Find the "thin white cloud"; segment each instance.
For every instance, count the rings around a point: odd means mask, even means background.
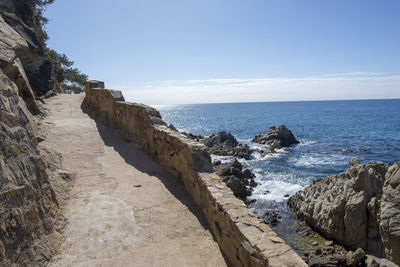
[[[343,77],[356,76],[360,77],[361,76],[369,76],[384,75],[384,73],[372,72],[350,72],[348,73],[341,73],[333,74],[317,75],[320,77]]]
[[[280,101],[313,100],[354,99],[400,98],[400,75],[386,75],[382,73],[368,72],[353,72],[349,73],[327,74],[314,76],[290,78],[283,77],[267,78],[241,79],[232,78],[178,81],[174,80],[142,83],[133,83],[127,86],[110,86],[123,91],[125,98],[129,101],[150,104],[179,104],[202,103],[243,102]]]

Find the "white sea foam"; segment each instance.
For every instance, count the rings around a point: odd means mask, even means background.
[[[279,153],[277,154],[281,153],[285,153],[285,154],[289,152],[290,148],[288,147],[282,147],[284,148],[276,149],[275,148],[275,153]]]
[[[252,168],[252,170],[256,176],[261,174],[263,171],[263,169],[261,168]]]
[[[251,199],[262,200],[274,201],[278,202],[282,202],[287,200],[286,194],[291,195],[298,191],[303,189],[302,185],[290,183],[284,181],[274,180],[269,180],[267,181],[259,181],[261,184],[254,188],[254,190],[252,194]]]
[[[250,198],[253,199],[265,201],[271,201],[282,202],[287,200],[287,197],[284,196],[288,194],[291,195],[300,190],[304,188],[302,185],[307,185],[309,182],[301,183],[298,178],[295,174],[289,172],[287,173],[283,172],[279,173],[268,171],[262,168],[254,168],[253,171],[255,175],[255,180],[259,185],[252,189],[254,190]]]
[[[308,140],[298,140],[301,142],[297,145],[300,146],[307,146],[312,145],[317,143],[316,141]]]
[[[251,161],[265,161],[272,158],[278,158],[282,156],[283,156],[283,154],[277,153],[270,153],[263,155],[257,152],[254,153],[253,152],[250,158]]]
[[[150,106],[158,110],[174,110],[179,109],[185,106],[183,105],[167,104],[165,105],[152,105]]]
[[[221,161],[221,163],[226,163],[231,161],[235,158],[231,156],[220,156],[212,154],[211,155],[210,154],[211,158],[211,159],[213,163],[217,161]]]
[[[188,129],[186,128],[177,128],[179,132],[183,133],[182,132],[188,133]]]
[[[246,166],[247,162],[247,160],[243,158],[236,158],[242,165]]]
[[[260,160],[265,156],[261,155],[261,153],[257,152],[253,152],[250,157],[251,160],[257,160],[255,161]]]
[[[330,165],[334,165],[341,164],[344,162],[348,161],[348,157],[347,157],[343,155],[338,155],[332,154],[334,155],[325,156],[317,155],[319,156],[311,155],[301,155],[300,157],[293,159],[292,160],[295,166],[307,166],[305,167],[311,166]]]
[[[256,149],[264,151],[269,151],[269,148],[265,146],[260,144],[254,143],[251,142],[249,145],[250,148],[252,149]]]
[[[253,161],[265,161],[272,158],[278,158],[283,156],[288,153],[288,149],[286,148],[280,148],[282,149],[277,149],[276,148],[275,153],[270,153],[268,149],[268,151],[266,154],[262,154],[258,152],[253,152],[251,155],[250,160]]]

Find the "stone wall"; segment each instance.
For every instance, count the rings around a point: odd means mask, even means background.
[[[306,266],[299,256],[265,224],[261,223],[256,217],[253,212],[246,207],[243,202],[235,197],[232,192],[213,171],[209,154],[205,150],[205,146],[168,127],[163,121],[158,111],[146,105],[125,102],[120,91],[104,89],[104,83],[97,81],[88,81],[86,88],[85,107],[90,114],[100,121],[115,129],[118,134],[137,145],[154,160],[158,162],[169,172],[180,179],[195,202],[201,209],[208,223],[211,232],[229,261],[235,266]]]

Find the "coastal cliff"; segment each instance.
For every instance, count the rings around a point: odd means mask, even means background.
[[[56,251],[50,239],[55,237],[56,221],[61,222],[58,212],[59,208],[68,189],[68,175],[57,170],[62,157],[55,152],[39,149],[35,115],[45,111],[44,107],[38,98],[52,92],[53,86],[51,75],[51,65],[47,59],[33,29],[27,26],[16,14],[15,1],[1,1],[0,6],[0,266],[9,266],[13,263],[22,266],[32,265],[43,266]]]
[[[160,163],[170,174],[180,178],[189,194],[205,216],[212,234],[229,261],[235,266],[306,266],[299,256],[265,224],[258,219],[252,211],[247,208],[243,202],[235,197],[232,192],[212,170],[211,161],[205,146],[166,126],[157,110],[141,104],[125,102],[122,94],[118,91],[104,89],[104,83],[97,81],[88,81],[86,89],[86,95],[83,107],[96,119],[112,127],[114,131],[129,141],[134,143],[153,159]]]

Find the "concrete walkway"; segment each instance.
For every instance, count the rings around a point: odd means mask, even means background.
[[[46,134],[46,139],[40,144],[63,154],[65,170],[76,174],[70,200],[66,207],[64,215],[68,218],[68,223],[64,231],[64,240],[60,247],[60,252],[50,264],[50,266],[227,266],[218,246],[205,226],[205,222],[199,211],[179,181],[165,173],[159,165],[152,161],[132,144],[127,143],[104,125],[98,124],[80,109],[84,94],[80,95],[59,95],[46,101],[51,113],[42,124],[42,132]]]

